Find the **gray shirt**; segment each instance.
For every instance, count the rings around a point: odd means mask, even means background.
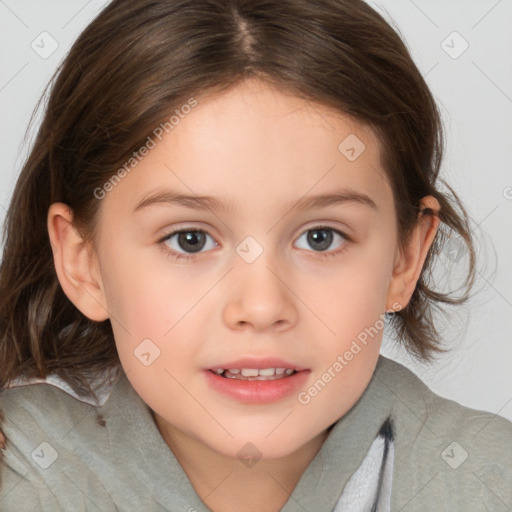
[[[178,462],[158,431],[148,408],[135,392],[124,375],[120,375],[103,404],[95,406],[78,400],[65,391],[49,384],[34,384],[4,390],[0,393],[1,407],[6,418],[3,429],[8,440],[1,466],[0,510],[6,512],[67,511],[141,511],[208,512]],[[391,510],[404,512],[427,511],[512,511],[512,423],[494,414],[467,408],[434,394],[410,371],[401,365],[381,356],[369,385],[359,400],[346,415],[336,423],[320,450],[305,471],[281,512],[333,512],[346,485],[362,464],[386,419],[391,418],[394,434],[394,459],[392,481]]]

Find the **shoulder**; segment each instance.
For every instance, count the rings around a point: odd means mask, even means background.
[[[463,503],[472,510],[501,510],[503,503],[512,508],[512,423],[498,414],[466,407],[454,401],[442,397],[433,392],[411,371],[402,365],[389,359],[381,358],[378,369],[379,382],[394,395],[394,416],[396,424],[395,484],[397,492],[394,498],[401,497],[395,504],[398,508],[411,499],[409,508],[415,511],[414,502],[419,503],[417,510],[431,510],[424,503],[431,503],[433,511],[436,506],[447,507],[453,506],[452,510],[463,510]]]
[[[77,436],[91,435],[94,439],[102,435],[101,429],[82,429],[82,425],[90,426],[96,423],[102,408],[100,403],[91,397],[83,397],[76,394],[64,383],[56,379],[48,379],[44,381],[35,381],[24,382],[13,387],[0,390],[0,410],[3,415],[2,429],[6,438],[5,455],[13,454],[13,450],[17,450],[18,455],[23,451],[29,450],[30,463],[39,462],[32,452],[42,443],[58,445],[63,448],[67,445],[66,441]],[[114,381],[110,385],[111,391],[116,382]]]
[[[86,480],[97,496],[105,495],[105,503],[109,503],[106,494],[102,489],[102,485],[91,474],[95,452],[110,453],[108,434],[97,422],[102,409],[88,401],[79,400],[59,387],[48,383],[35,383],[22,385],[0,391],[0,409],[4,417],[1,427],[6,439],[0,466],[0,509],[21,511],[48,510],[83,510],[75,504],[83,500],[81,492],[72,485],[73,480],[79,481],[78,475],[86,475]],[[67,490],[56,495],[55,489]]]
[[[74,398],[57,386],[47,383],[32,383],[0,390],[0,406],[6,421],[7,427],[19,421],[30,424],[36,421],[39,426],[52,430],[60,421],[67,422],[72,422],[79,416],[85,412],[91,410],[91,403]]]
[[[0,483],[0,510],[31,512],[40,510],[85,512],[99,507],[104,512],[114,512],[120,510],[143,510],[147,512],[160,512],[164,510],[185,510],[192,507],[198,510],[206,510],[176,459],[159,432],[149,408],[137,394],[123,372],[106,395],[106,400],[100,405],[82,402],[62,389],[46,384],[25,386],[0,392],[0,404],[6,417],[3,426],[7,440],[0,475],[4,479]]]
[[[410,370],[400,363],[381,356],[379,363],[381,369],[379,373],[380,380],[395,396],[401,407],[409,410],[412,415],[416,416],[416,420],[426,428],[430,426],[441,433],[462,438],[472,438],[476,443],[476,437],[484,443],[498,436],[506,442],[512,443],[512,422],[500,416],[496,413],[466,407],[455,401],[443,397],[435,393]]]

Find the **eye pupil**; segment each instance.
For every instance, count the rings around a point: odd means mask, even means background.
[[[309,231],[307,236],[308,242],[313,248],[319,251],[323,251],[327,249],[331,246],[333,239],[332,229],[315,229]]]
[[[188,231],[186,232],[182,232],[178,234],[178,242],[180,246],[184,251],[191,252],[197,252],[201,250],[205,245],[206,239],[205,233],[198,231]]]

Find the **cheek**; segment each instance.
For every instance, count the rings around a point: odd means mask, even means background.
[[[383,238],[372,243],[347,253],[334,270],[327,273],[321,279],[307,271],[300,288],[306,303],[318,315],[318,332],[322,332],[322,336],[316,336],[317,352],[319,360],[317,365],[319,369],[314,377],[315,387],[305,391],[304,402],[311,402],[313,408],[329,410],[330,405],[334,407],[332,417],[334,422],[336,414],[344,414],[355,402],[365,389],[371,377],[379,355],[382,336],[386,327],[384,312],[386,307],[387,290],[391,273],[393,248],[386,245]]]
[[[135,337],[149,337],[162,338],[189,313],[211,286],[214,276],[202,276],[184,267],[177,266],[167,259],[165,253],[155,248],[126,251],[112,251],[102,266],[102,273],[108,309],[115,322],[122,323],[122,328]]]
[[[103,269],[105,293],[116,345],[122,366],[135,388],[143,398],[148,398],[155,389],[162,390],[162,378],[172,387],[172,380],[166,370],[175,373],[189,366],[185,362],[194,360],[197,347],[189,342],[183,329],[191,326],[190,320],[196,318],[194,306],[206,291],[208,283],[203,283],[199,290],[190,285],[190,281],[176,269],[162,268],[159,262],[149,264],[134,253],[129,256],[113,252]],[[167,263],[164,255],[163,262]]]
[[[384,313],[385,307],[387,278],[377,261],[374,267],[368,266],[368,262],[361,258],[357,262],[331,279],[329,287],[322,291],[317,289],[309,295],[311,309],[319,312],[320,319],[329,329],[325,328],[319,323],[324,335],[316,337],[315,363],[316,373],[312,375],[308,386],[299,397],[299,401],[311,417],[318,417],[318,429],[322,424],[334,422],[351,408],[364,392],[371,378],[379,356],[382,337],[386,324]]]
[[[138,268],[137,272],[130,270],[132,261],[120,260],[112,268],[106,286],[116,346],[124,372],[139,396],[154,410],[165,410],[169,401],[174,401],[184,394],[180,383],[186,382],[188,372],[194,368],[200,344],[192,342],[194,337],[191,333],[197,326],[197,311],[200,307],[193,308],[198,300],[198,292],[193,293],[184,280],[174,275],[162,273],[156,266]]]
[[[391,277],[391,252],[388,248],[373,244],[362,250],[353,250],[349,252],[327,271],[323,270],[321,274],[309,270],[303,274],[303,278],[297,284],[297,291],[299,296],[304,297],[303,301],[315,312],[326,327],[326,335],[328,340],[330,334],[344,340],[348,340],[356,336],[364,329],[373,325],[385,310],[389,282]]]

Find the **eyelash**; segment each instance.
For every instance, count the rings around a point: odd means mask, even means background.
[[[177,261],[189,261],[193,260],[198,256],[193,254],[179,253],[171,249],[169,249],[165,242],[177,234],[191,232],[198,232],[205,233],[213,239],[215,238],[206,230],[194,228],[184,228],[170,232],[158,241],[158,243],[162,248],[168,257],[172,257]],[[319,225],[308,228],[299,235],[301,235],[310,231],[325,229],[329,230],[343,237],[345,241],[341,247],[335,250],[329,251],[309,251],[322,258],[328,258],[337,256],[343,253],[346,249],[347,243],[353,240],[343,232],[330,226],[323,225]],[[196,254],[202,254],[201,252]]]

